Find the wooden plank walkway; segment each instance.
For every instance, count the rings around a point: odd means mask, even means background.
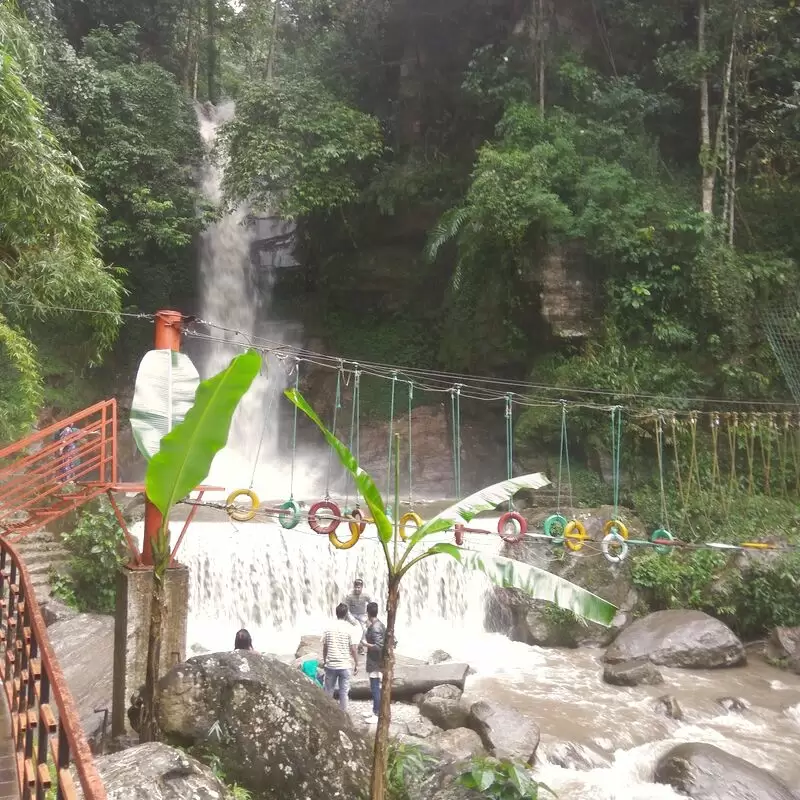
[[[11,736],[11,721],[4,692],[0,692],[0,800],[20,800],[15,762],[16,757]]]

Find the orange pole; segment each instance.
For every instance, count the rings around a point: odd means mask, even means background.
[[[182,322],[183,317],[181,313],[173,310],[163,310],[156,313],[155,318],[155,349],[167,349],[175,351],[180,351]],[[146,566],[154,566],[153,545],[157,538],[162,522],[161,512],[146,498],[145,507],[145,521],[142,554],[142,563]]]

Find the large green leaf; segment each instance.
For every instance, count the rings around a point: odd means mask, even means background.
[[[480,512],[490,510],[507,500],[522,489],[540,489],[551,483],[542,473],[534,473],[503,481],[480,490],[446,509],[421,526],[413,535],[409,541],[409,550],[413,548],[420,540],[435,533],[447,530],[456,524],[469,522]]]
[[[194,404],[185,417],[184,421],[162,439],[159,452],[153,456],[148,465],[145,482],[147,496],[166,518],[173,505],[196,487],[208,474],[214,457],[226,444],[233,415],[239,403],[261,369],[262,357],[257,351],[251,350],[234,358],[226,369],[200,384],[197,390]]]
[[[299,391],[295,389],[287,389],[284,394],[295,406],[309,417],[318,427],[328,443],[335,451],[344,467],[354,478],[359,492],[365,500],[375,522],[381,541],[385,543],[390,542],[394,530],[393,525],[386,516],[385,504],[374,481],[368,473],[361,469],[352,453],[343,443],[330,432]]]
[[[183,421],[194,400],[200,377],[190,358],[183,353],[169,350],[152,350],[147,353],[140,363],[137,375],[130,417],[135,442],[140,452],[149,460],[159,449],[162,438]]]
[[[460,549],[457,555],[449,548],[445,550],[436,550],[451,555],[465,568],[483,572],[495,585],[505,588],[518,589],[535,599],[550,602],[563,609],[567,610],[584,619],[608,627],[612,622],[618,610],[615,606],[596,595],[554,574],[530,565],[500,556],[487,555],[464,549]]]

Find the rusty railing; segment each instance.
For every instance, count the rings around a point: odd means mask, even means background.
[[[5,651],[0,663],[0,671],[10,714],[21,800],[44,800],[49,789],[55,786],[57,800],[74,800],[78,796],[72,773],[74,769],[86,800],[106,800],[106,793],[82,729],[73,699],[47,637],[46,626],[31,586],[27,571],[12,545],[0,538],[0,647]]]
[[[0,531],[9,536],[21,537],[60,517],[103,493],[107,486],[117,482],[117,415],[116,400],[110,399],[99,403],[60,421],[0,450]],[[59,440],[56,435],[67,427],[75,428],[74,432]]]

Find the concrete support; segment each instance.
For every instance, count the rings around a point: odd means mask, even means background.
[[[137,694],[145,683],[153,570],[149,569],[123,567],[118,574],[115,618],[112,723],[112,736],[119,736],[132,732],[127,714],[131,696]],[[166,606],[163,618],[160,675],[164,674],[174,665],[186,659],[189,588],[189,572],[185,566],[178,565],[167,571],[165,584]]]

